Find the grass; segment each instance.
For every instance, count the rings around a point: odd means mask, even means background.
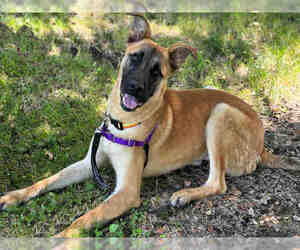
[[[84,157],[94,130],[101,120],[106,104],[106,99],[117,76],[116,66],[124,52],[127,32],[127,17],[110,15],[94,17],[57,14],[22,14],[14,15],[0,14],[0,174],[0,192],[5,192],[27,186],[39,180],[52,175],[68,165]],[[183,68],[170,78],[169,85],[175,88],[191,88],[212,87],[225,90],[239,96],[251,104],[258,112],[270,112],[276,105],[284,110],[283,101],[293,102],[300,101],[300,14],[242,14],[152,14],[148,16],[151,20],[155,40],[165,47],[179,41],[184,41],[198,48],[198,60],[189,58]],[[77,184],[58,192],[52,192],[30,201],[24,206],[13,207],[0,214],[0,237],[41,236],[50,236],[66,227],[76,218],[97,205],[108,195],[108,191],[99,191],[90,180],[81,184]],[[141,208],[131,210],[128,215],[116,220],[103,229],[97,227],[82,235],[121,237],[142,237],[153,236],[153,232],[144,230],[143,223],[148,204],[148,200],[144,200]],[[111,170],[103,170],[104,178],[113,183]],[[70,51],[74,46],[79,51],[75,57]],[[155,185],[155,179],[151,179],[146,185]],[[90,46],[97,49],[91,52]]]

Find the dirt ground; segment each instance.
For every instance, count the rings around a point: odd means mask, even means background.
[[[150,200],[150,211],[145,211],[146,220],[143,225],[143,229],[152,232],[152,236],[163,235],[167,237],[181,236],[186,237],[201,237],[205,236],[214,237],[240,236],[247,237],[287,237],[300,235],[300,172],[266,168],[260,165],[255,172],[247,176],[226,178],[228,190],[226,194],[207,198],[189,204],[181,208],[173,208],[168,205],[168,200],[172,193],[184,187],[197,187],[206,181],[208,174],[208,161],[203,161],[200,167],[190,166],[167,175],[145,181],[142,192],[142,200]],[[285,155],[299,161],[299,171],[300,169],[300,104],[289,104],[286,112],[272,112],[267,116],[261,115],[266,129],[265,136],[265,146],[276,154]],[[153,189],[153,182],[157,184]]]

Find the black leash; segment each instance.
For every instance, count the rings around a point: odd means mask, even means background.
[[[102,177],[99,172],[96,162],[96,155],[99,145],[100,140],[102,136],[102,135],[101,131],[97,128],[95,132],[92,144],[91,161],[93,177],[94,177],[94,180],[100,189],[104,189],[108,187],[107,183],[106,185]]]
[[[145,143],[143,147],[145,153],[145,157],[144,168],[144,170],[148,162],[149,148],[149,144],[147,143]]]
[[[129,140],[116,137],[110,133],[109,132],[106,125],[105,120],[103,124],[100,128],[97,128],[94,134],[93,143],[92,141],[91,158],[91,163],[94,180],[100,189],[104,189],[108,187],[108,186],[104,181],[102,177],[99,172],[99,170],[96,163],[96,155],[99,145],[101,137],[103,136],[110,141],[111,141],[118,144],[129,146],[143,146],[143,149],[145,153],[145,157],[144,168],[145,168],[148,162],[149,154],[149,144],[152,137],[157,126],[153,128],[148,136],[145,141],[141,141]],[[130,145],[133,141],[135,145]]]

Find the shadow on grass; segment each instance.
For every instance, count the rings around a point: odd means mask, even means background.
[[[0,177],[5,175],[7,180],[0,188],[2,192],[24,187],[53,174],[70,164],[84,157],[94,130],[102,118],[100,106],[105,104],[105,97],[109,91],[116,74],[116,69],[124,52],[125,45],[120,44],[121,38],[125,37],[124,27],[120,26],[115,29],[102,30],[96,26],[91,29],[94,34],[93,40],[84,39],[71,27],[71,15],[43,16],[36,15],[33,19],[37,22],[41,19],[50,31],[40,37],[36,36],[30,25],[20,27],[17,32],[0,22],[0,93],[0,165],[6,167],[0,168]],[[202,87],[201,83],[218,67],[226,64],[233,72],[240,63],[247,64],[250,59],[255,60],[256,56],[251,44],[242,39],[241,33],[232,29],[231,14],[218,15],[212,14],[206,16],[207,21],[217,26],[205,34],[182,29],[182,34],[174,37],[163,34],[157,37],[158,42],[169,45],[178,41],[191,41],[200,51],[198,61],[189,61],[185,69],[176,76],[183,74],[184,82],[194,87]],[[182,227],[186,232],[192,231],[189,222],[193,227],[200,222],[205,228],[198,231],[198,236],[207,235],[206,225],[213,221],[215,236],[227,236],[237,231],[246,236],[249,217],[241,228],[232,225],[230,215],[238,214],[244,215],[235,203],[232,210],[225,209],[227,202],[217,198],[192,205],[179,211],[162,214],[152,226],[151,216],[144,221],[155,228],[161,227],[168,219],[169,215],[174,216],[178,213],[186,222]],[[93,195],[99,191],[94,186],[82,184],[73,186],[68,194],[59,194],[63,197],[58,202],[59,206],[49,204],[55,199],[55,194],[38,202],[34,210],[39,210],[41,205],[46,204],[46,210],[52,209],[51,217],[57,213],[65,219],[57,218],[50,224],[54,232],[58,224],[61,230],[85,209],[96,204],[95,198],[89,196],[78,198],[76,194],[86,188]],[[191,183],[192,187],[201,185],[207,177],[207,170],[196,168],[192,170],[188,167],[170,175],[147,179],[143,188],[142,198],[146,201],[165,192],[169,195],[173,192],[188,185],[186,178],[197,176],[197,180]],[[8,214],[1,228],[7,228],[11,221],[15,222],[7,235],[19,235],[21,229],[24,235],[34,235],[29,222],[21,220],[21,226],[15,221],[20,221],[17,215]],[[232,83],[226,78],[216,77],[219,87],[226,89]],[[220,210],[213,219],[207,213],[211,201]],[[61,21],[66,30],[60,33],[55,28]],[[23,209],[26,219],[30,218],[31,208]],[[251,190],[252,177],[243,177]],[[39,227],[42,232],[39,236],[45,235],[49,228]],[[226,216],[226,224],[218,225],[223,218],[217,215]],[[104,172],[104,178],[110,178],[112,172]],[[167,21],[171,24],[177,21],[176,16]],[[47,221],[49,214],[40,219],[41,223]],[[222,227],[224,232],[218,234],[217,227]],[[242,196],[241,201],[247,205],[248,200]],[[118,16],[111,19],[118,24]],[[263,96],[268,106],[269,97]],[[189,214],[193,214],[196,219],[188,218]],[[242,190],[244,181],[238,182]],[[258,193],[266,192],[256,187]],[[206,221],[199,221],[203,214]],[[147,209],[149,205],[143,205],[142,209]],[[256,232],[255,226],[251,224],[252,230]],[[185,16],[180,14],[178,21]],[[66,205],[65,198],[71,203]],[[174,231],[178,225],[174,223]],[[254,232],[251,236],[258,236]],[[130,223],[129,217],[126,222]]]
[[[7,176],[8,181],[1,187],[1,192],[23,187],[54,173],[69,164],[82,158],[86,152],[94,129],[102,119],[97,107],[103,98],[104,90],[102,82],[96,86],[97,75],[90,85],[84,88],[80,85],[85,78],[99,66],[89,67],[94,61],[88,53],[82,52],[83,58],[72,56],[69,45],[68,33],[64,36],[59,35],[52,31],[45,36],[38,38],[29,25],[23,25],[15,32],[3,23],[0,23],[0,73],[2,78],[0,103],[2,112],[0,117],[3,121],[0,126],[1,141],[0,160],[2,166],[0,176]],[[101,92],[93,96],[99,98],[98,103],[93,103],[93,99],[87,95],[93,90]],[[45,25],[50,27],[53,16],[41,17]],[[58,54],[52,53],[53,46],[62,47]],[[88,42],[81,40],[82,46],[88,48]],[[67,26],[70,18],[64,18]],[[34,15],[34,20],[38,19],[38,15]],[[71,29],[69,33],[74,33]]]

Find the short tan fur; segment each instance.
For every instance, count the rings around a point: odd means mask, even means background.
[[[182,44],[176,44],[169,48],[163,48],[151,40],[150,24],[142,16],[135,16],[135,21],[131,29],[127,50],[120,67],[119,75],[110,96],[107,107],[107,111],[112,117],[125,123],[132,123],[141,122],[141,125],[126,129],[122,131],[109,124],[108,128],[116,136],[138,140],[144,140],[156,124],[158,126],[150,143],[149,162],[144,170],[145,153],[142,148],[135,147],[131,148],[110,142],[104,138],[101,139],[100,146],[97,153],[97,166],[101,166],[108,159],[117,174],[117,185],[112,195],[97,207],[77,219],[56,237],[78,237],[81,229],[89,229],[96,223],[105,224],[132,208],[140,206],[140,188],[143,177],[154,176],[167,173],[208,155],[210,160],[210,170],[208,179],[204,185],[197,188],[191,188],[180,190],[171,196],[170,203],[175,206],[183,205],[193,200],[226,192],[225,174],[238,176],[244,174],[248,174],[255,170],[258,162],[274,167],[297,169],[295,166],[285,165],[283,161],[265,150],[264,145],[264,130],[263,125],[255,111],[246,103],[240,99],[223,91],[206,89],[190,90],[167,90],[167,78],[183,64],[188,55],[197,56],[196,50],[189,46]],[[145,48],[154,48],[160,59],[160,66],[162,77],[152,96],[142,106],[131,112],[124,111],[120,105],[121,99],[120,87],[123,74],[123,69],[130,55]],[[3,209],[7,207],[27,200],[48,191],[64,187],[73,183],[77,183],[91,177],[91,144],[85,158],[69,166],[56,174],[29,187],[19,190],[10,192],[0,198],[0,203]]]

